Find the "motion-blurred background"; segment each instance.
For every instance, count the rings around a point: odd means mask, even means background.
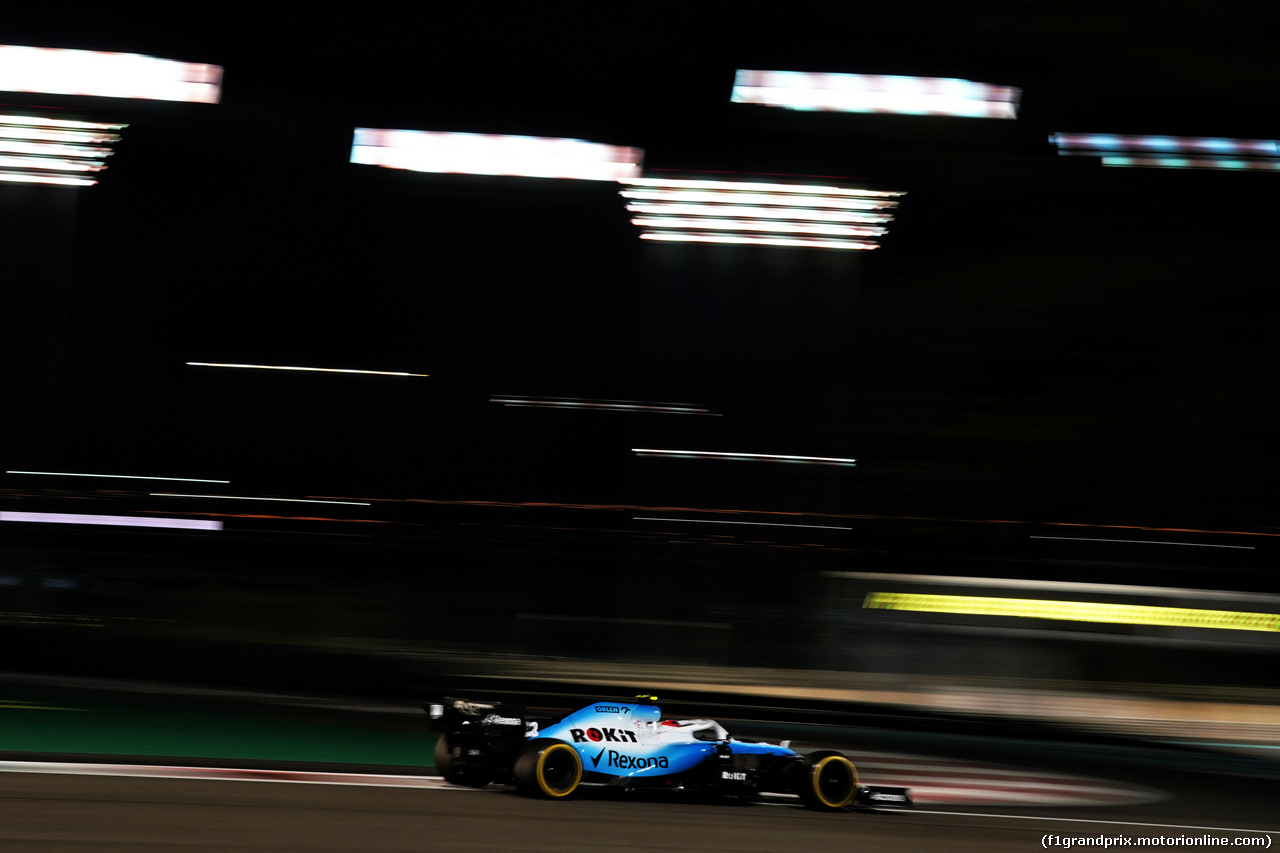
[[[135,53],[222,67],[217,104],[24,91],[0,91],[6,115],[127,124],[93,187],[1,181],[0,671],[405,694],[464,674],[560,679],[624,688],[696,683],[926,705],[950,694],[969,710],[1031,712],[1008,695],[1105,694],[1250,703],[1268,713],[1277,672],[1277,448],[1276,139],[1280,58],[1259,6],[981,2],[966,4],[842,4],[768,13],[635,9],[583,18],[533,7],[517,20],[440,10],[409,23],[354,10],[340,19],[114,19],[6,24],[7,44]],[[643,178],[814,185],[902,193],[875,250],[642,240],[619,181],[418,172],[350,162],[356,127],[566,138],[641,149]],[[953,78],[1018,89],[1015,118],[793,110],[732,99],[739,69]],[[1089,135],[1150,161],[1131,169],[1072,152],[1057,134]],[[1226,140],[1262,140],[1269,154],[1243,156]]]

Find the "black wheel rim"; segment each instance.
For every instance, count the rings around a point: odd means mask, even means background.
[[[853,787],[853,780],[848,766],[844,761],[828,760],[820,769],[817,781],[817,787],[823,800],[829,803],[841,803],[848,799]]]
[[[543,780],[548,788],[555,791],[564,791],[572,785],[577,774],[577,769],[573,756],[568,749],[559,748],[551,751],[544,758],[542,770]]]

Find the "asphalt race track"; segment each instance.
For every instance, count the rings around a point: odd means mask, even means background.
[[[1158,801],[1106,807],[1072,808],[1042,806],[922,808],[912,812],[822,814],[787,803],[739,806],[587,794],[565,802],[533,801],[496,787],[476,792],[435,783],[415,788],[230,780],[129,778],[18,772],[0,772],[0,851],[327,851],[520,850],[524,851],[719,850],[752,851],[809,850],[909,851],[932,850],[1028,851],[1042,847],[1043,836],[1204,836],[1261,838],[1265,850],[1280,828],[1277,780],[1191,772],[1135,771],[1126,782],[1158,783],[1166,796]]]

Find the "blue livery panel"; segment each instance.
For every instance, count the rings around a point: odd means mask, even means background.
[[[661,717],[658,706],[629,703],[599,703],[579,710],[538,733],[539,737],[555,738],[570,744],[579,752],[584,770],[622,777],[652,777],[679,773],[698,767],[714,750],[714,745],[707,743],[663,743],[655,728]]]

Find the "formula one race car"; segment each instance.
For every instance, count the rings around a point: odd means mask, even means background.
[[[663,789],[753,801],[761,794],[794,794],[810,809],[839,810],[852,805],[867,807],[911,807],[908,789],[860,785],[856,769],[849,760],[835,751],[818,751],[805,756],[790,749],[788,740],[778,745],[731,737],[717,722],[701,719],[663,720],[653,697],[642,696],[633,701],[604,701],[587,706],[539,730],[538,723],[528,720],[525,707],[450,699],[424,706],[441,735],[435,749],[435,763],[447,782],[474,787],[513,783],[523,795],[556,799],[566,798],[583,786],[603,786],[627,789]]]

